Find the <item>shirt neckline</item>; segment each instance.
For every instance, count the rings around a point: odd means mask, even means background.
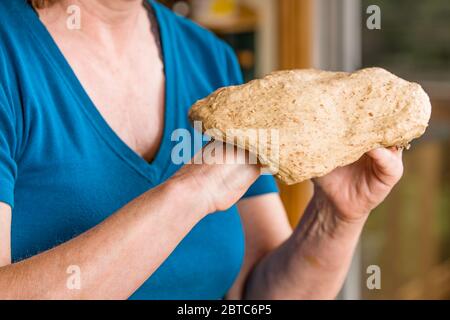
[[[23,14],[25,21],[25,25],[29,26],[29,30],[49,58],[50,62],[54,64],[56,69],[60,74],[62,80],[66,82],[68,88],[79,102],[80,107],[96,130],[111,149],[123,160],[132,167],[153,184],[158,184],[162,179],[169,167],[170,159],[170,132],[172,132],[174,127],[173,109],[175,104],[173,92],[174,88],[173,69],[174,64],[172,60],[172,56],[168,41],[166,23],[162,15],[158,4],[151,0],[146,0],[153,10],[156,22],[158,23],[163,60],[165,83],[165,93],[164,124],[163,133],[159,147],[152,161],[149,163],[124,142],[114,131],[101,114],[83,87],[73,70],[44,24],[43,24],[31,6],[24,1],[18,0],[16,2],[23,2],[26,8],[18,8],[18,12]]]

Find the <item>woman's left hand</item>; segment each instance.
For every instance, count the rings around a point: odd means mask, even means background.
[[[352,221],[365,219],[372,209],[381,203],[401,177],[403,173],[402,151],[394,147],[389,149],[383,148],[375,149],[365,154],[356,162],[347,166],[337,168],[328,174],[314,180],[316,187],[320,187],[335,209],[340,218],[345,221]]]

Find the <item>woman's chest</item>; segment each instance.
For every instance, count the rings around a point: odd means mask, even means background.
[[[41,19],[58,47],[71,72],[79,83],[90,100],[92,105],[100,114],[109,127],[115,132],[120,139],[138,154],[148,161],[152,160],[160,144],[164,125],[165,99],[165,78],[160,50],[154,35],[151,31],[147,15],[141,12],[133,22],[134,26],[124,33],[117,32],[112,35],[96,25],[92,26],[96,32],[85,29],[71,30],[65,27],[65,21],[58,14],[55,19],[50,13],[41,13]]]
[[[114,60],[101,55],[87,57],[76,52],[66,53],[66,58],[90,99],[105,121],[124,143],[147,161],[151,161],[157,152],[161,142],[164,125],[165,101],[165,80],[162,63],[157,55],[149,49],[147,54],[143,53],[141,57],[134,57]]]

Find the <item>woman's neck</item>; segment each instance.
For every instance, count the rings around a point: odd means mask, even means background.
[[[49,8],[37,10],[42,20],[46,25],[54,25],[63,32],[63,28],[68,29],[67,24],[68,19],[79,19],[78,27],[70,32],[74,31],[87,38],[106,48],[118,51],[126,50],[127,44],[135,37],[140,30],[150,30],[150,24],[146,10],[143,5],[145,0],[61,0]]]
[[[143,4],[143,0],[63,0],[60,4],[64,9],[72,5],[78,5],[86,23],[97,25],[108,26],[112,28],[120,28],[135,24],[140,12],[142,12]]]

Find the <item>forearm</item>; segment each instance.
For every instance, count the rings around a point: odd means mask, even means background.
[[[301,222],[292,235],[283,245],[269,254],[257,264],[249,276],[246,286],[245,298],[252,299],[333,299],[340,290],[351,262],[352,257],[366,218],[352,221],[344,221],[339,218],[334,208],[320,189],[316,188],[314,197],[307,209]]]
[[[134,200],[97,226],[75,238],[50,250],[25,260],[0,268],[0,299],[93,299],[97,298],[110,299],[123,299],[128,297],[153,273],[170,254],[189,231],[206,213],[201,201],[193,199],[190,194],[181,191],[186,187],[181,181],[172,181],[147,192]],[[81,273],[81,289],[70,290],[66,285],[68,277],[67,268],[72,265],[79,266]]]

